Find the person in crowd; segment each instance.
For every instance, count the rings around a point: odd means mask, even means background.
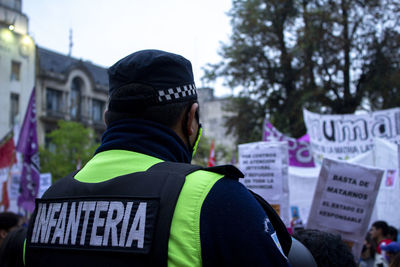
[[[361,255],[359,267],[375,267],[376,246],[376,245],[374,241],[373,241],[370,233],[367,233],[362,250]]]
[[[400,253],[400,243],[398,242],[393,241],[386,245],[382,245],[381,247],[382,251],[385,251],[385,257],[389,265],[393,262],[396,255]]]
[[[23,260],[23,250],[24,242],[26,235],[26,227],[21,226],[9,232],[4,241],[0,247],[0,267],[24,267]]]
[[[10,231],[11,231],[17,228],[22,224],[22,217],[12,212],[0,212],[0,247]]]
[[[339,266],[344,267],[355,267],[356,265],[354,257],[349,248],[343,241],[339,235],[337,235],[317,230],[309,229],[305,229],[296,231],[293,237],[299,241],[310,251],[314,258],[318,266],[329,267],[335,267]]]
[[[387,223],[384,221],[375,221],[372,225],[370,230],[369,232],[374,241],[376,242],[377,246],[377,250],[376,250],[378,254],[381,254],[381,246],[389,244],[392,240],[388,238],[389,231],[389,227]]]
[[[398,230],[393,226],[389,226],[388,233],[388,238],[392,240],[393,241],[397,241],[398,235]]]
[[[244,175],[232,165],[205,169],[190,164],[201,134],[201,128],[197,95],[190,61],[179,55],[157,50],[143,50],[132,54],[122,59],[109,68],[109,101],[105,116],[107,129],[102,138],[102,143],[91,160],[80,170],[71,174],[52,185],[37,203],[37,208],[33,214],[28,229],[25,258],[27,266],[212,266],[286,266],[291,240],[282,221],[273,212],[267,213],[272,207],[263,205],[237,180]]]

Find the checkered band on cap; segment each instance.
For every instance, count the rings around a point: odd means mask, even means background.
[[[158,101],[161,103],[174,102],[174,101],[186,98],[190,96],[195,96],[197,95],[196,88],[194,84],[190,84],[188,85],[180,86],[180,87],[158,90]]]

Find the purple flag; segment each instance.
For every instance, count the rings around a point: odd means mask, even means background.
[[[17,151],[23,155],[23,166],[20,185],[20,195],[18,199],[18,206],[21,207],[29,212],[33,212],[35,205],[35,198],[37,197],[40,179],[40,163],[38,149],[36,122],[35,87],[31,94],[24,120],[20,133],[17,146]]]
[[[263,141],[287,141],[289,149],[289,165],[299,167],[313,167],[315,166],[312,155],[311,151],[309,138],[307,134],[301,138],[297,139],[286,136],[280,132],[266,119],[264,122],[264,128]]]

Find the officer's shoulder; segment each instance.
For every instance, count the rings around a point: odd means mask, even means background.
[[[244,177],[243,173],[237,168],[235,166],[231,165],[222,165],[218,166],[203,168],[194,172],[200,175],[201,174],[215,174],[222,175],[226,178],[228,178],[236,180]]]

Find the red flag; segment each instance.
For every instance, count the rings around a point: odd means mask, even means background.
[[[215,166],[215,152],[214,145],[214,141],[213,139],[211,145],[210,149],[208,163],[208,167],[212,167]]]
[[[0,141],[0,168],[4,168],[10,166],[16,162],[15,151],[15,147],[12,133],[10,132],[4,137],[2,141]]]
[[[10,201],[9,203],[8,188],[8,180],[7,180],[3,182],[2,187],[2,197],[1,202],[0,204],[4,206],[4,211],[7,211],[9,207]]]
[[[8,189],[8,185],[11,173],[11,170],[12,166],[16,161],[15,151],[15,147],[12,132],[9,132],[0,142],[0,169],[7,168],[9,168],[8,171],[7,179],[2,183],[2,197],[1,202],[0,204],[4,206],[4,210],[7,211],[9,207],[10,201],[9,203]]]

